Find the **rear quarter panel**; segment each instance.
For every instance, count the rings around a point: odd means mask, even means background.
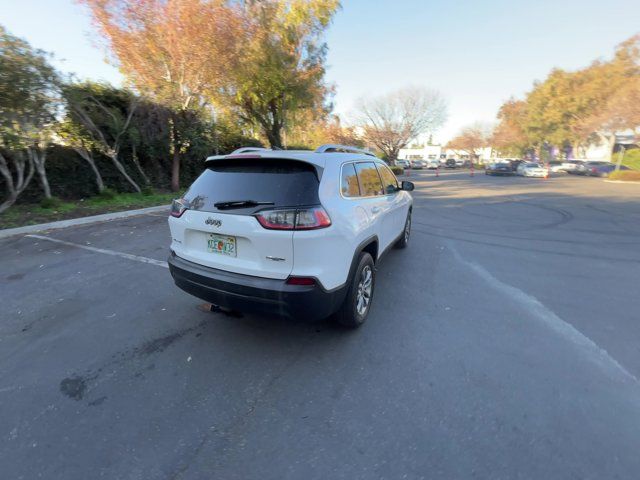
[[[293,236],[294,260],[292,275],[309,276],[316,277],[325,289],[330,290],[340,287],[347,281],[356,247],[367,238],[377,234],[374,224],[365,211],[357,201],[344,199],[340,194],[339,187],[340,166],[342,162],[327,162],[322,178],[319,191],[320,202],[331,218],[332,226],[323,229],[306,231],[296,231]]]

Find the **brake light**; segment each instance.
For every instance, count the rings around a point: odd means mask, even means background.
[[[298,211],[296,223],[296,230],[315,229],[327,227],[331,225],[331,221],[326,211],[321,206],[309,209],[301,210]]]
[[[295,210],[291,209],[273,210],[267,210],[256,213],[255,216],[259,223],[266,229],[283,230],[308,230],[325,228],[331,225],[331,221],[326,211],[321,207],[312,207],[308,208]]]
[[[180,218],[184,212],[188,209],[188,202],[184,199],[174,199],[171,206],[170,215],[176,218]]]
[[[314,278],[308,277],[301,277],[291,276],[286,279],[286,284],[293,285],[312,286],[316,284],[316,280]]]
[[[296,210],[268,210],[260,212],[255,215],[260,224],[266,229],[285,230],[295,230],[295,224]]]

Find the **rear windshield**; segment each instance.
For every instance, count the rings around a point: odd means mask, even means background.
[[[289,207],[319,204],[318,190],[319,182],[315,168],[311,165],[300,161],[258,158],[259,159],[232,159],[212,162],[208,167],[195,181],[184,196],[193,210],[210,211],[221,211],[237,214],[250,214],[260,209],[276,207]],[[232,209],[218,208],[213,204],[223,202],[242,202],[244,201],[265,202],[265,204]]]

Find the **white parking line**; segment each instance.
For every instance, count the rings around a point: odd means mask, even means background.
[[[484,268],[478,264],[464,259],[452,244],[448,244],[454,256],[458,261],[472,270],[494,289],[522,305],[524,309],[566,339],[582,348],[589,358],[603,369],[612,375],[621,376],[626,380],[632,380],[638,384],[638,379],[592,340],[586,336],[570,324],[562,319],[549,309],[536,298],[519,289],[501,281]]]
[[[145,257],[126,253],[79,244],[74,243],[45,236],[33,234],[27,234],[26,237],[34,238],[79,248],[94,252],[118,257],[126,259],[154,265],[166,268],[168,268],[167,262]]]

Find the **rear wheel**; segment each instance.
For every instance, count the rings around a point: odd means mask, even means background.
[[[350,284],[344,303],[336,313],[335,317],[338,322],[344,326],[351,328],[356,328],[361,326],[365,321],[369,312],[374,291],[375,283],[375,268],[373,260],[370,254],[366,252],[362,252],[359,257],[358,264]]]

